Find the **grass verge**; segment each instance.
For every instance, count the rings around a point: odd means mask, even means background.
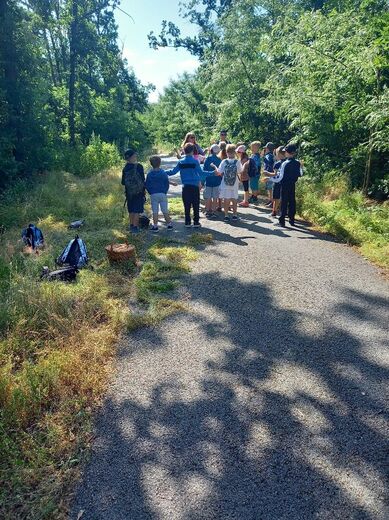
[[[374,203],[365,197],[359,192],[349,192],[347,185],[339,186],[338,191],[334,187],[334,183],[316,183],[309,179],[302,179],[298,186],[298,213],[324,231],[337,237],[349,244],[355,246],[364,257],[387,271],[389,267],[389,206],[388,202],[382,204]]]
[[[196,259],[196,247],[208,242],[211,238],[193,235],[188,244],[177,241],[145,238],[145,234],[131,239],[137,249],[142,264],[137,269],[128,264],[115,268],[107,262],[104,246],[113,241],[123,241],[126,237],[127,215],[122,211],[123,197],[117,170],[81,180],[66,173],[49,173],[32,191],[18,185],[4,196],[0,209],[0,222],[7,230],[1,237],[0,284],[0,517],[6,519],[26,518],[31,519],[66,518],[67,501],[90,441],[93,414],[104,394],[118,337],[125,330],[156,323],[171,314],[184,309],[184,304],[174,294],[181,276],[190,271],[190,262]],[[39,282],[39,275],[43,265],[54,266],[54,259],[75,233],[67,229],[68,222],[79,218],[86,218],[86,226],[79,232],[88,247],[94,268],[81,271],[77,283]],[[32,221],[43,229],[47,245],[40,255],[25,254],[20,239],[20,230]]]

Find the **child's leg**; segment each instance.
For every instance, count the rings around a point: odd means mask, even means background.
[[[212,211],[212,200],[211,198],[207,198],[206,201],[206,211],[207,213],[211,213]]]
[[[296,207],[295,188],[295,184],[293,184],[290,190],[289,205],[288,214],[290,223],[294,225],[296,211]]]
[[[172,221],[172,220],[169,213],[167,212],[165,213],[163,213],[165,220],[166,224],[170,224]]]
[[[158,226],[158,211],[157,213],[153,213],[153,222],[154,226]]]
[[[165,220],[166,224],[168,224],[172,221],[171,220],[168,209],[168,198],[166,194],[161,194],[160,196],[159,203],[162,214],[163,213]]]
[[[132,221],[133,219],[133,225],[134,227],[138,227],[139,225],[139,220],[140,214],[138,213],[134,213],[132,214],[133,216]]]
[[[184,206],[185,214],[185,225],[190,225],[191,223],[191,217],[190,213],[191,205],[190,186],[184,184],[182,192],[182,197]]]
[[[228,214],[230,206],[231,199],[224,199],[224,211],[225,217],[228,217]]]
[[[194,218],[194,225],[199,224],[200,218],[200,190],[197,186],[193,186],[193,191],[192,202]]]
[[[238,203],[237,199],[232,199],[232,203],[233,215],[237,215],[237,203]]]

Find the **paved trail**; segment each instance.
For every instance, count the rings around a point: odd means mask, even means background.
[[[242,211],[242,220],[236,225],[201,220],[214,233],[214,245],[208,246],[184,282],[191,295],[191,312],[169,319],[157,328],[144,329],[132,334],[120,348],[117,371],[104,407],[96,422],[96,440],[93,455],[78,489],[71,516],[75,520],[82,510],[82,520],[175,520],[388,519],[389,513],[385,507],[388,434],[387,408],[388,328],[388,285],[375,269],[349,248],[301,226],[298,230],[274,228],[265,210],[252,208]],[[181,223],[176,233],[185,233]]]

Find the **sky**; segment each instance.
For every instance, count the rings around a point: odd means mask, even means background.
[[[188,71],[193,72],[198,64],[198,60],[185,50],[177,50],[169,48],[164,48],[157,50],[149,49],[147,35],[152,31],[159,35],[162,19],[177,23],[181,29],[183,35],[193,35],[195,30],[191,24],[179,16],[179,0],[121,0],[120,8],[131,14],[133,20],[117,9],[115,17],[119,26],[119,45],[128,61],[129,66],[133,67],[137,76],[143,84],[151,83],[156,86],[156,91],[150,94],[150,101],[155,102],[171,78],[176,78],[178,74]]]

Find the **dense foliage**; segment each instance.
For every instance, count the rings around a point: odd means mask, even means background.
[[[320,1],[298,0],[204,0],[197,2],[191,0],[183,3],[183,15],[199,27],[198,36],[186,38],[179,28],[164,21],[160,35],[150,34],[151,46],[173,46],[186,48],[200,59],[200,67],[194,75],[173,81],[157,104],[150,109],[149,124],[157,142],[168,145],[180,143],[184,127],[196,131],[205,144],[224,126],[236,140],[260,139],[264,142],[270,140],[278,142],[299,141],[309,174],[320,178],[331,169],[351,179],[352,186],[364,188],[365,193],[383,194],[387,188],[389,149],[389,11],[387,1],[375,0]]]
[[[146,107],[149,87],[142,86],[121,55],[117,42],[117,30],[114,15],[118,0],[26,0],[22,2],[13,0],[3,0],[0,5],[0,188],[17,176],[26,176],[36,169],[68,167],[79,163],[93,133],[101,137],[101,142],[114,143],[121,149],[131,140],[136,146],[146,141],[139,115]]]

